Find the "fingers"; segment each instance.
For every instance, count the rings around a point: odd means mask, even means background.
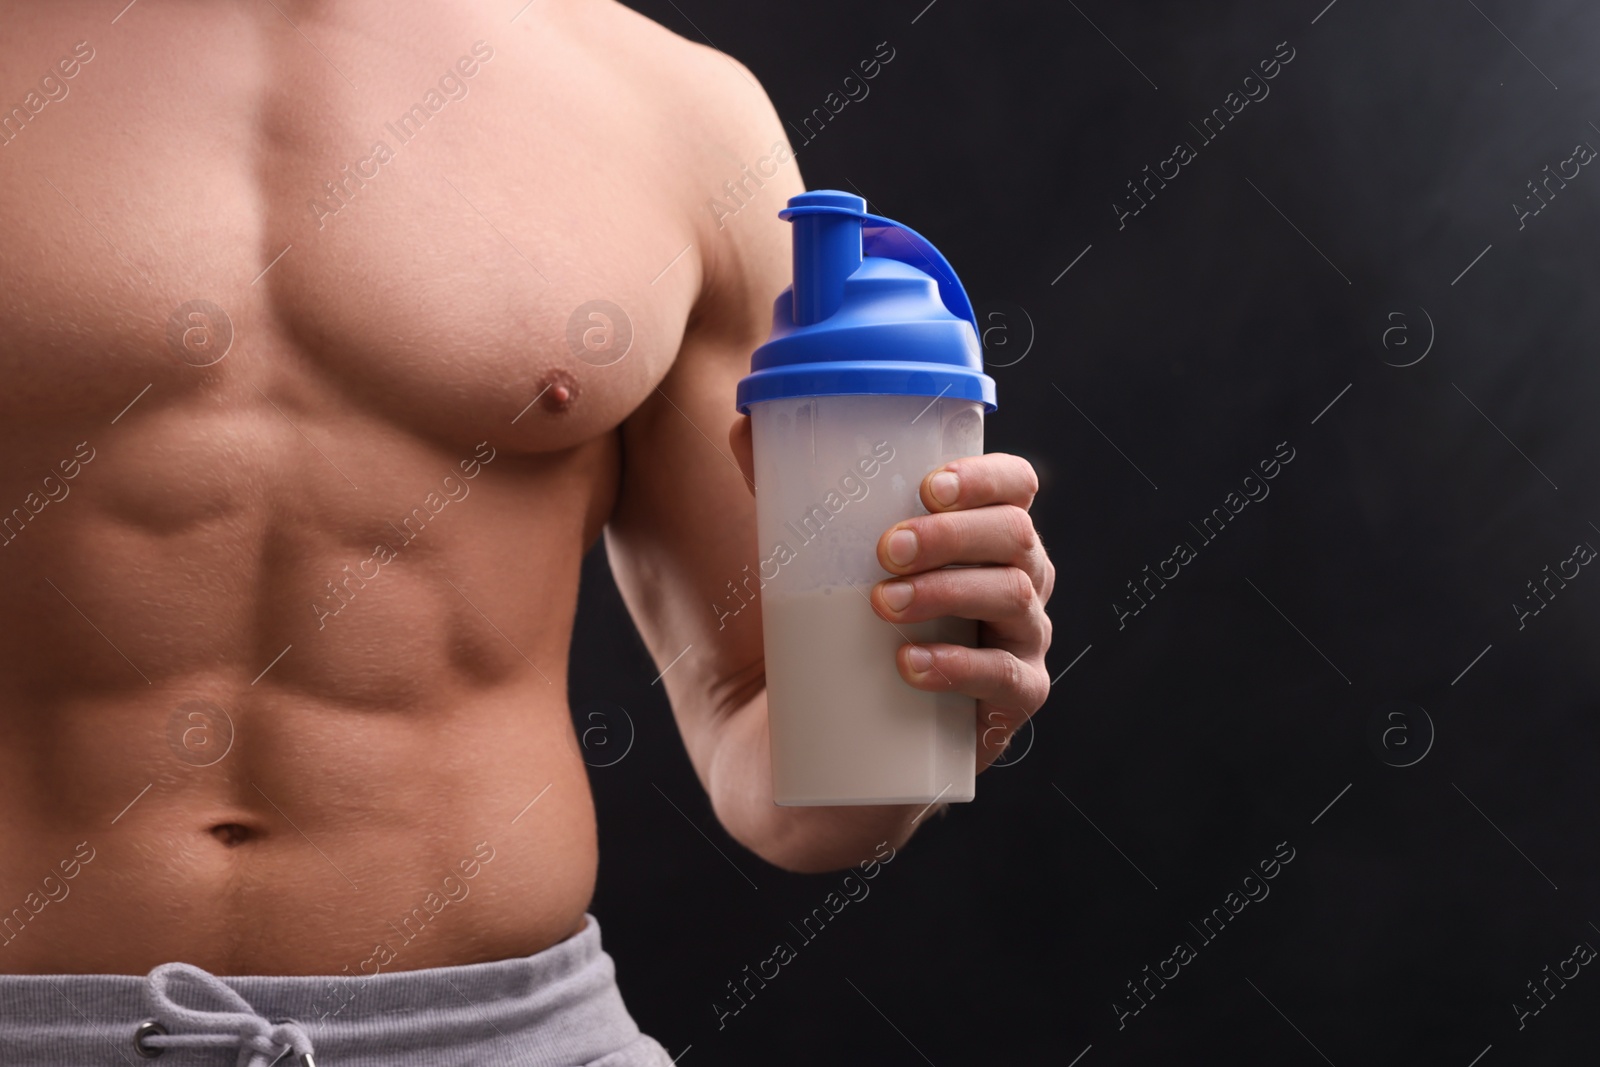
[[[1027,573],[1036,591],[1047,600],[1053,584],[1054,569],[1038,537],[1031,516],[1021,506],[1002,504],[917,517],[896,524],[881,536],[876,549],[880,565],[894,574],[912,574],[954,564],[973,564],[1015,567]]]
[[[920,496],[931,514],[899,522],[881,536],[877,548],[880,565],[894,574],[912,574],[954,564],[969,564],[1014,567],[1026,571],[1041,599],[1048,600],[1053,590],[1055,569],[1043,547],[1028,511],[1038,488],[1037,474],[1027,460],[1001,452],[955,460],[924,477]]]
[[[1027,573],[1016,567],[977,567],[943,569],[875,583],[869,598],[879,616],[893,623],[909,623],[949,616],[978,620],[988,624],[985,642],[1026,656],[1040,655],[1049,645],[1052,629],[1041,598]]]
[[[1050,685],[1042,657],[1028,661],[998,648],[969,648],[958,645],[929,643],[924,645],[902,645],[897,654],[897,666],[902,677],[915,688],[936,692],[955,691],[978,700],[978,721],[977,770],[983,771],[1002,756],[1014,737],[1048,698]]]
[[[951,461],[923,478],[920,490],[922,502],[931,514],[998,504],[1011,504],[1027,510],[1038,490],[1038,478],[1031,464],[1020,457],[1003,453],[990,453]]]
[[[898,523],[879,538],[879,564],[896,577],[875,584],[870,598],[876,612],[890,622],[913,623],[951,615],[985,622],[984,648],[938,643],[902,645],[896,654],[899,673],[912,687],[932,691],[954,691],[976,698],[985,714],[980,730],[979,770],[988,767],[1003,751],[1013,735],[1046,700],[1050,686],[1043,656],[1051,641],[1052,625],[1042,607],[1053,589],[1055,569],[1041,545],[1028,510],[1040,486],[1032,465],[1020,457],[996,452],[952,461],[924,477],[920,497],[929,514]]]
[[[1049,680],[1042,663],[1033,664],[999,648],[972,648],[950,644],[929,643],[925,645],[903,645],[897,653],[897,665],[901,675],[912,687],[929,691],[956,691],[1004,709],[1016,709],[1013,729],[1045,703],[1049,690]]]

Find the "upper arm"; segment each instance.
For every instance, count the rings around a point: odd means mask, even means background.
[[[617,504],[605,535],[616,583],[658,668],[670,668],[662,679],[685,743],[702,783],[707,785],[719,724],[726,715],[760,691],[764,680],[759,603],[752,603],[731,615],[743,602],[731,587],[753,601],[755,584],[741,585],[757,566],[754,499],[728,444],[737,380],[749,370],[749,353],[768,336],[773,301],[790,281],[790,229],[776,213],[803,185],[777,115],[749,73],[726,56],[697,49],[698,58],[709,65],[695,91],[705,109],[692,153],[700,199],[680,206],[694,221],[702,279],[676,360],[662,382],[623,425],[623,477]],[[723,182],[744,183],[744,205],[727,197]]]

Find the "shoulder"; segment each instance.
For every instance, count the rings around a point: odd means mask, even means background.
[[[601,103],[627,111],[619,118],[620,141],[614,146],[618,165],[632,170],[638,182],[651,184],[657,206],[686,223],[702,267],[702,292],[698,312],[747,337],[763,338],[770,323],[771,302],[789,279],[789,227],[776,216],[789,197],[805,189],[784,125],[757,76],[745,63],[702,42],[688,39],[611,0],[556,0],[549,15],[583,59]]]
[[[679,133],[705,128],[708,124],[732,119],[757,124],[777,120],[770,103],[756,76],[738,59],[712,47],[708,40],[684,37],[614,0],[541,0],[549,4],[548,19],[589,60],[622,85],[632,87],[642,105],[674,116],[670,127]]]

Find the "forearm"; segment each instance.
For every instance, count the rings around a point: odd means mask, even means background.
[[[928,805],[781,807],[773,803],[766,694],[764,687],[751,699],[728,713],[718,728],[718,741],[709,767],[708,788],[714,810],[720,822],[736,840],[776,866],[803,874],[844,869],[872,857],[880,842],[899,849],[939,808]]]

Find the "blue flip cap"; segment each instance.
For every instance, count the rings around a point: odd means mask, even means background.
[[[980,334],[973,308],[953,268],[928,240],[899,222],[867,213],[863,198],[831,189],[795,195],[778,215],[793,224],[794,283],[775,300],[771,336],[751,354],[751,372],[737,383],[737,410],[747,415],[751,404],[769,400],[828,395],[900,395],[956,398],[981,402],[987,412],[997,409],[995,383],[983,370]]]

